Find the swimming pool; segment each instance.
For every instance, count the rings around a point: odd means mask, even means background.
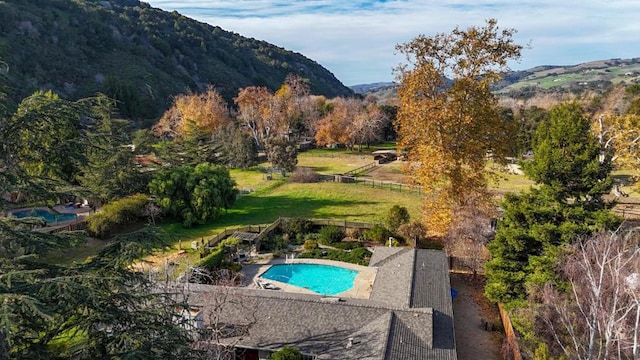
[[[335,295],[353,288],[355,278],[358,274],[358,271],[335,266],[316,264],[296,263],[298,264],[281,264],[272,266],[259,277],[267,279],[281,282],[304,288],[322,295]]]
[[[61,213],[55,213],[45,209],[30,209],[26,210],[17,211],[12,213],[13,216],[18,218],[33,217],[38,217],[43,219],[49,224],[54,224],[65,221],[74,220],[77,218],[77,214]]]

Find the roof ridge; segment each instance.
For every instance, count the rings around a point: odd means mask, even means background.
[[[396,258],[410,251],[415,249],[412,248],[404,248],[396,252],[381,260],[374,264],[370,264],[369,266],[376,267],[380,267],[386,264]]]

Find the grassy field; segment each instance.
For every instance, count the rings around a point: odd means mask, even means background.
[[[240,226],[269,224],[279,217],[325,218],[367,222],[384,222],[388,210],[395,204],[404,206],[408,209],[412,219],[420,219],[422,197],[418,194],[370,187],[365,185],[338,183],[290,183],[283,180],[267,180],[265,169],[269,164],[262,165],[249,170],[231,170],[231,175],[238,184],[238,188],[251,191],[240,196],[235,205],[214,222],[185,229],[180,223],[168,222],[162,223],[161,227],[167,232],[171,246],[168,253],[175,253],[180,243],[183,249],[188,249],[186,256],[195,259],[196,253],[189,250],[190,242],[209,238],[227,229]],[[320,173],[331,174],[339,174],[367,164],[373,161],[370,151],[361,153],[338,150],[321,149],[300,153],[298,165],[309,167]],[[499,180],[491,183],[491,189],[499,195],[509,192],[525,191],[535,184],[522,175],[499,173]],[[52,262],[65,263],[80,261],[94,254],[106,245],[104,241],[90,240],[87,244],[50,257]],[[401,181],[402,177],[398,163],[393,163],[378,167],[371,175],[380,180]],[[614,177],[625,184],[624,190],[630,194],[628,201],[640,198],[640,194],[634,191],[630,183],[632,174],[627,171],[615,171]],[[158,254],[159,259],[167,253]]]

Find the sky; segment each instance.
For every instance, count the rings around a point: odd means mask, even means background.
[[[500,28],[511,28],[518,30],[513,39],[524,47],[520,61],[509,63],[512,70],[524,70],[540,65],[573,65],[590,61],[617,58],[627,59],[640,56],[640,0],[415,0],[300,0],[296,1],[276,0],[143,0],[152,6],[168,11],[176,11],[191,18],[214,25],[250,38],[255,38],[304,55],[328,69],[346,86],[394,81],[393,69],[404,62],[404,57],[395,51],[395,45],[408,42],[419,35],[433,36],[438,33],[448,33],[456,27],[483,26],[488,18],[496,19]]]

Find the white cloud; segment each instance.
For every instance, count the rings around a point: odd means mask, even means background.
[[[636,49],[640,49],[640,0],[603,0],[567,1],[545,0],[534,1],[484,0],[386,0],[371,1],[363,0],[313,0],[301,1],[265,0],[146,0],[153,6],[169,11],[176,10],[185,15],[245,36],[263,40],[305,55],[323,65],[347,85],[392,80],[392,70],[403,58],[394,55],[394,45],[410,40],[420,34],[431,35],[442,32],[448,32],[456,26],[482,25],[487,18],[497,18],[499,26],[519,30],[514,39],[521,44],[531,43],[532,48],[524,51],[520,64],[511,64],[514,68],[523,69],[539,65],[570,64],[606,58],[640,57]]]

